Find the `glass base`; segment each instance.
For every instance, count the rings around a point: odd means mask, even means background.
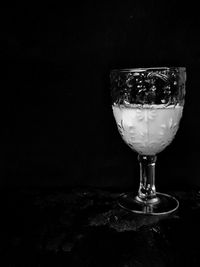
[[[166,215],[171,213],[177,210],[179,206],[179,203],[177,199],[167,194],[160,193],[156,193],[156,198],[153,200],[156,200],[149,203],[145,202],[144,202],[137,197],[133,197],[133,193],[126,193],[122,195],[121,195],[118,201],[118,203],[120,207],[137,214],[154,215]]]

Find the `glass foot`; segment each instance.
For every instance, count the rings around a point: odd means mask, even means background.
[[[118,201],[118,203],[120,207],[137,214],[154,215],[164,215],[169,214],[177,210],[179,206],[179,203],[177,199],[167,194],[160,193],[156,193],[156,201],[151,203],[145,203],[142,201],[138,200],[138,197],[133,197],[133,193],[126,193],[122,195],[121,195]]]

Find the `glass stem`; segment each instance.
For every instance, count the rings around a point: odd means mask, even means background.
[[[158,202],[158,198],[156,197],[155,178],[155,165],[157,157],[155,156],[150,156],[138,155],[138,159],[140,166],[140,184],[138,192],[138,196],[136,197],[137,201],[139,201],[148,204],[153,204],[157,202]]]

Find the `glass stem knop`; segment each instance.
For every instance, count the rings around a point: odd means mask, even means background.
[[[142,202],[146,204],[153,204],[158,202],[159,201],[157,195],[156,197],[155,178],[155,167],[157,156],[155,155],[152,156],[148,155],[149,156],[142,155],[138,155],[138,159],[140,166],[140,184],[138,192],[138,196],[136,197],[137,201]]]

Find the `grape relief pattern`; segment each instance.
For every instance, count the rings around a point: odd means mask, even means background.
[[[184,68],[160,68],[156,69],[149,69],[143,70],[139,69],[134,71],[128,70],[123,71],[117,70],[113,70],[110,75],[111,83],[111,92],[113,103],[125,105],[134,103],[135,104],[165,104],[167,105],[172,104],[183,103],[184,100],[185,90],[186,73]]]

